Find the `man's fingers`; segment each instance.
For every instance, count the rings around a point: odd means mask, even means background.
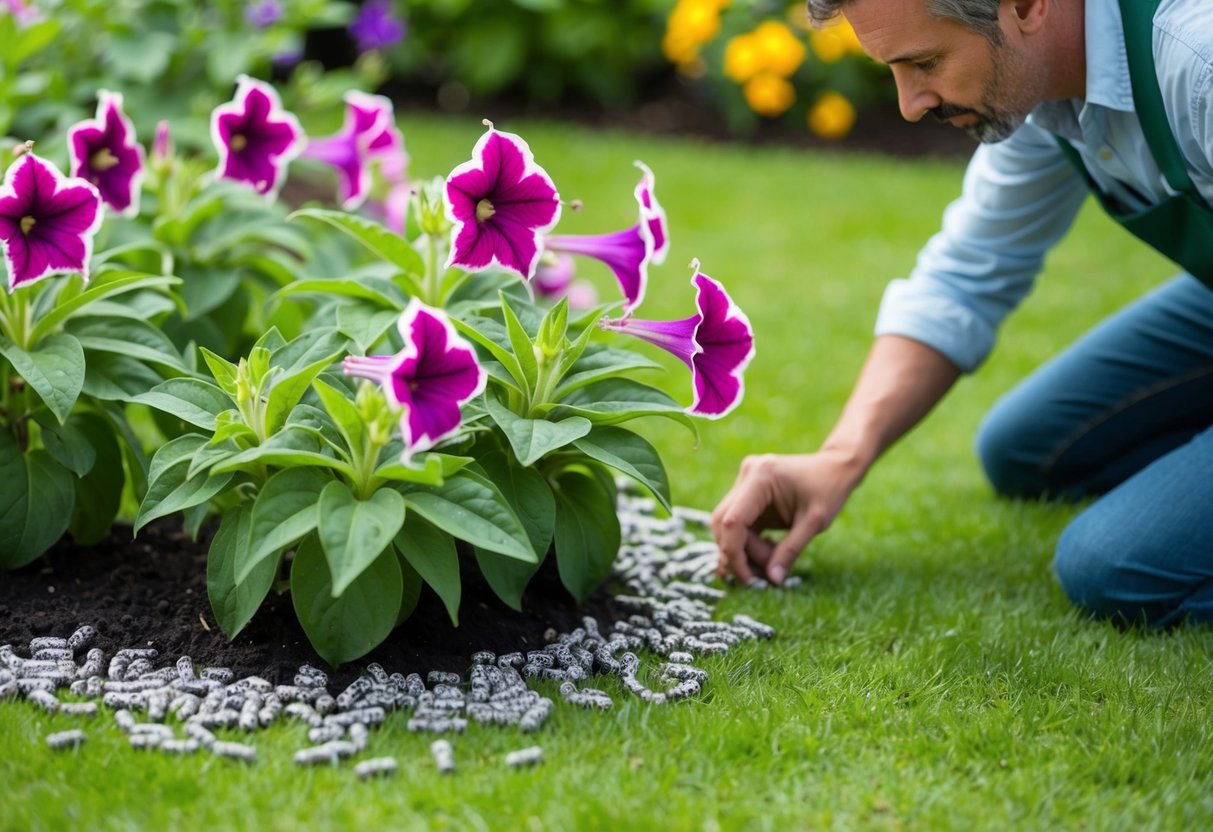
[[[750,562],[764,569],[774,553],[775,545],[752,528],[748,530],[746,548]]]
[[[784,538],[774,545],[771,557],[764,567],[768,578],[775,585],[782,585],[792,565],[806,546],[819,532],[822,526],[820,519],[809,513],[797,520]]]
[[[740,581],[747,581],[754,576],[747,562],[747,546],[752,526],[770,503],[770,496],[765,485],[748,478],[743,474],[713,513],[712,518],[713,535],[720,550],[725,568],[732,571]]]

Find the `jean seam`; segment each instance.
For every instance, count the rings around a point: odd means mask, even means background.
[[[1187,384],[1206,376],[1213,376],[1213,364],[1199,367],[1182,376],[1165,380],[1142,390],[1120,402],[1105,409],[1075,429],[1058,443],[1055,450],[1044,459],[1041,468],[1043,481],[1049,481],[1050,475],[1062,456],[1101,424],[1152,397],[1167,391]]]

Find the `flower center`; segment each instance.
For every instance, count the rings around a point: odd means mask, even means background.
[[[90,163],[93,169],[99,171],[106,171],[118,165],[119,161],[113,154],[108,147],[103,147],[91,156]]]
[[[477,221],[482,223],[493,217],[496,212],[491,202],[487,199],[482,199],[477,203],[476,210],[476,217]]]
[[[248,143],[247,137],[242,134],[236,134],[232,135],[229,141],[229,145],[232,151],[237,152],[241,152],[247,147]]]
[[[33,227],[36,223],[35,217],[28,215],[21,217],[19,222],[20,228],[23,234],[28,235]]]

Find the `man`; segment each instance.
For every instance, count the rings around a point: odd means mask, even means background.
[[[1029,291],[1047,250],[1063,235],[1091,190],[1124,227],[1177,262],[1186,272],[1105,321],[1031,376],[995,406],[980,430],[978,453],[995,490],[1007,496],[1074,499],[1102,494],[1071,523],[1058,542],[1054,568],[1072,601],[1097,614],[1163,626],[1186,619],[1213,620],[1213,287],[1213,1],[1185,0],[809,0],[810,14],[818,23],[844,12],[868,54],[891,67],[904,117],[915,122],[928,113],[963,128],[982,142],[968,167],[962,196],[946,210],[942,230],[927,243],[910,278],[891,282],[878,313],[875,344],[837,424],[817,453],[749,457],[713,515],[713,531],[722,551],[720,573],[781,583],[801,549],[828,527],[878,456],[929,412],[962,373],[974,370],[992,349],[997,326]],[[789,530],[778,543],[762,536],[769,529]],[[1092,288],[1116,275],[1088,275]]]

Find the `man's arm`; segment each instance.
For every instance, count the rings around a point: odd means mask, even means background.
[[[746,583],[760,572],[776,584],[782,583],[789,568],[812,538],[827,529],[873,463],[890,446],[928,414],[960,375],[960,370],[939,352],[911,339],[891,335],[878,337],[836,426],[817,453],[797,455],[764,455],[747,457],[734,484],[712,514],[712,530],[721,551],[720,574],[732,573]],[[776,544],[761,536],[766,529],[788,528],[788,534]]]

